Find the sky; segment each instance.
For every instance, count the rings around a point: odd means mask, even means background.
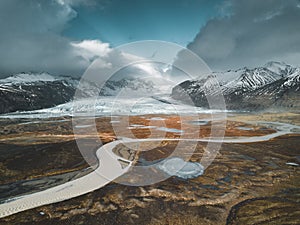
[[[118,59],[113,50],[120,45],[141,40],[160,40],[176,43],[185,47],[196,53],[214,70],[227,70],[246,66],[253,67],[262,65],[269,61],[283,61],[290,64],[300,66],[300,2],[295,0],[176,0],[46,0],[0,0],[0,77],[5,77],[15,73],[24,72],[46,72],[56,75],[61,74],[75,76],[81,76],[86,69],[97,57],[108,63],[115,63]],[[179,54],[176,60],[181,60]]]
[[[64,35],[78,39],[99,39],[105,42],[109,42],[113,47],[135,41],[144,40],[159,40],[172,42],[186,46],[195,36],[198,32],[206,23],[209,19],[215,17],[218,13],[218,7],[223,0],[212,0],[208,1],[202,0],[136,0],[114,0],[103,5],[100,4],[95,7],[76,7],[74,8],[78,14],[76,18],[70,22],[70,26],[64,31]]]

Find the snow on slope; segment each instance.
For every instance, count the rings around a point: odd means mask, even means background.
[[[242,75],[245,71],[246,70],[244,67],[243,69],[233,70],[229,70],[225,72],[214,72],[213,74],[218,80],[221,86],[222,85],[223,85],[230,82],[231,81],[236,79]]]
[[[196,79],[184,83],[189,83],[189,88],[185,89],[186,94],[194,94],[198,93],[213,94],[220,89],[215,86],[219,85],[221,90],[224,95],[237,92],[238,93],[248,91],[255,90],[275,81],[276,81],[282,78],[282,76],[267,69],[262,67],[260,67],[253,69],[249,69],[245,68],[233,71],[230,70],[225,72],[216,72],[204,78]]]
[[[246,69],[241,75],[241,76],[234,80],[224,85],[224,86],[223,90],[225,94],[231,93],[237,90],[245,91],[250,90],[254,90],[264,86],[265,85],[273,82],[280,79],[282,77],[281,76],[265,68],[256,68],[252,70]]]
[[[48,81],[52,82],[59,79],[47,73],[36,73],[38,74],[30,73],[20,73],[6,78],[4,79],[0,79],[0,84],[5,85],[21,84],[39,82],[48,82]]]
[[[252,110],[261,109],[269,107],[288,108],[295,109],[300,106],[299,100],[300,80],[300,68],[295,68],[284,63],[272,62],[265,64],[266,67],[259,67],[252,69],[248,69],[246,68],[234,71],[228,71],[223,73],[219,72],[205,78],[186,81],[174,87],[172,91],[172,98],[183,101],[188,104],[193,104],[202,107],[208,107],[207,102],[207,96],[217,96],[218,92],[208,91],[213,89],[212,84],[216,77],[220,82],[220,86],[228,109],[248,109]]]
[[[284,75],[289,73],[293,68],[293,67],[283,62],[278,62],[272,61],[267,63],[263,66],[263,67],[274,73],[276,73],[276,74],[284,76]]]
[[[235,70],[230,70],[223,72],[215,72],[211,75],[204,78],[198,78],[190,81],[190,90],[184,90],[188,93],[198,93],[202,92],[211,93],[215,86],[217,80],[224,94],[231,94],[229,93],[248,91],[255,90],[289,75],[294,72],[294,68],[284,63],[276,62],[268,62],[265,66],[252,69],[244,68],[239,69]]]
[[[296,68],[293,72],[286,77],[287,78],[283,85],[286,86],[290,86],[290,87],[294,86],[299,85],[300,81],[300,68]]]
[[[159,89],[155,87],[155,85],[152,81],[139,79],[123,79],[121,80],[111,80],[107,81],[105,85],[101,90],[100,95],[103,96],[115,96],[120,95],[129,97],[134,96],[148,96],[152,94],[150,93],[159,93],[160,91]]]
[[[74,78],[66,76],[53,76],[47,73],[21,73],[0,80],[0,90],[5,91],[15,92],[19,92],[24,91],[21,87],[28,86],[35,86],[50,85],[54,82],[56,83],[60,83],[64,86],[69,87],[75,90],[79,87],[82,93],[82,97],[88,97],[95,96],[99,93],[100,95],[107,96],[114,96],[119,94],[122,92],[123,95],[127,93],[129,96],[129,93],[135,95],[140,93],[142,95],[153,91],[159,92],[159,89],[155,88],[155,84],[150,80],[145,80],[134,78],[125,79],[119,80],[109,80],[101,87],[94,83],[84,80],[79,80],[78,78]]]
[[[19,111],[29,111],[52,107],[61,104],[71,101],[76,93],[76,99],[83,99],[101,95],[104,96],[115,96],[119,95],[128,97],[133,96],[133,97],[150,96],[158,93],[160,91],[155,86],[153,82],[149,80],[135,79],[110,80],[105,83],[103,87],[101,87],[94,83],[84,80],[80,80],[75,78],[63,76],[55,76],[45,73],[38,73],[34,74],[26,73],[19,74],[0,80],[0,114]]]

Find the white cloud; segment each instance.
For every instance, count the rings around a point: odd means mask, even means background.
[[[91,61],[95,59],[97,57],[107,57],[108,55],[112,50],[109,45],[108,43],[104,43],[99,40],[84,40],[80,42],[71,42],[71,46],[75,47],[74,48],[74,52],[79,56],[80,56],[84,57],[87,61]]]
[[[0,3],[0,50],[0,69],[0,78],[14,73],[32,71],[43,71],[55,74],[65,74],[79,76],[83,73],[92,60],[98,57],[104,57],[110,52],[109,44],[96,40],[86,40],[79,42],[75,42],[63,36],[62,33],[69,22],[77,16],[77,12],[71,7],[84,1],[58,0],[49,0],[45,1],[33,0],[24,1],[14,0],[2,0]]]
[[[60,4],[64,5],[68,5],[72,7],[82,6],[93,7],[97,7],[99,9],[103,9],[111,3],[111,0],[57,0]]]
[[[86,5],[94,5],[96,4],[96,0],[57,0],[57,2],[63,5],[66,4],[71,6]]]
[[[229,0],[220,8],[222,17],[210,20],[201,30],[194,39],[187,47],[205,60],[213,69],[229,69],[246,66],[256,66],[261,65],[270,60],[275,59],[293,64],[298,61],[296,65],[300,65],[299,58],[292,58],[300,55],[300,16],[299,1],[295,0],[287,0],[283,1],[271,0]],[[228,11],[227,15],[225,11]]]

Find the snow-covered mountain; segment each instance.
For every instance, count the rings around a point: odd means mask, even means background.
[[[40,90],[44,86],[49,88],[49,90],[56,85],[64,87],[67,89],[76,89],[79,83],[79,79],[74,78],[67,76],[54,76],[47,73],[20,73],[0,80],[0,91],[7,91],[11,93],[24,93],[28,93],[29,90],[26,91],[26,87],[32,87],[34,92],[36,87],[38,86],[37,90]],[[80,87],[84,93],[82,94],[88,96],[94,93],[97,89],[95,85],[90,82],[83,81]],[[31,93],[34,95],[36,93]]]
[[[289,74],[290,74],[291,71],[295,69],[295,67],[294,69],[291,65],[285,64],[287,63],[281,62],[272,61],[267,63],[263,66],[263,67],[277,74],[279,74],[283,76],[285,76]]]
[[[74,93],[74,86],[75,82],[71,78],[65,77],[57,78],[45,73],[34,74],[22,73],[0,80],[0,113],[5,113],[9,112],[29,110],[55,106],[55,105],[70,101],[71,97]]]
[[[174,87],[171,96],[175,99],[179,100],[202,107],[208,107],[207,97],[208,95],[213,96],[217,94],[216,92],[221,91],[224,96],[226,103],[227,109],[240,109],[244,110],[255,109],[263,109],[273,107],[281,107],[285,108],[289,107],[294,108],[300,106],[299,89],[299,80],[300,70],[284,63],[274,62],[270,62],[263,66],[252,69],[245,68],[234,71],[230,71],[214,73],[208,77],[204,78],[186,81]],[[211,86],[213,82],[215,86]]]
[[[136,96],[140,96],[149,95],[149,93],[152,93],[159,92],[158,88],[157,90],[154,83],[148,80],[139,79],[133,78],[128,78],[130,79],[112,80],[108,80],[101,90],[100,92],[100,96],[113,96],[122,95],[127,97]]]
[[[0,80],[0,113],[6,113],[20,111],[28,111],[52,107],[71,101],[73,98],[75,93],[82,98],[86,98],[99,95],[106,96],[112,96],[120,94],[124,96],[129,96],[129,93],[135,95],[143,95],[143,93],[147,93],[156,92],[152,82],[138,79],[124,79],[116,81],[107,81],[105,85],[101,87],[94,83],[85,80],[81,80],[66,76],[53,76],[47,73],[21,73]]]
[[[222,87],[224,94],[230,94],[237,91],[242,92],[254,90],[259,88],[265,85],[273,82],[280,79],[281,77],[280,75],[273,72],[265,68],[256,68],[251,70],[249,69],[245,69],[243,73],[237,78],[227,83]]]
[[[251,69],[245,68],[223,72],[216,72],[204,78],[189,80],[183,82],[173,88],[171,96],[173,99],[182,101],[196,106],[208,108],[209,106],[207,99],[208,96],[215,96],[222,93],[225,99],[227,108],[243,110],[263,109],[272,107],[298,109],[300,108],[300,89],[299,85],[300,81],[300,68],[296,68],[286,64],[277,62],[271,62],[261,67]],[[69,102],[73,99],[75,92],[79,95],[81,99],[98,96],[117,96],[125,99],[147,97],[151,97],[164,94],[172,84],[167,82],[162,82],[159,76],[155,79],[150,76],[146,79],[140,79],[136,77],[130,77],[126,78],[122,76],[118,79],[109,80],[101,87],[95,83],[66,76],[53,76],[47,73],[21,73],[4,79],[0,79],[0,113],[6,113],[20,111],[29,111],[48,108]]]
[[[290,109],[299,111],[300,107],[300,68],[295,68],[291,73],[276,81],[266,85],[261,88],[249,93],[248,95],[244,97],[244,103],[255,105],[258,108],[262,108],[262,106],[268,106],[271,108],[279,108]]]

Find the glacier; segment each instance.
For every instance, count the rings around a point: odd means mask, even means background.
[[[96,116],[109,116],[118,115],[122,116],[131,115],[160,114],[194,115],[192,114],[204,113],[211,114],[225,111],[212,109],[210,110],[183,104],[179,102],[176,104],[168,104],[151,97],[141,97],[143,98],[136,97],[126,98],[111,96],[101,96],[96,99],[92,98],[87,98],[66,103],[50,108],[38,110],[5,114],[1,114],[0,118],[50,118],[70,116]]]

